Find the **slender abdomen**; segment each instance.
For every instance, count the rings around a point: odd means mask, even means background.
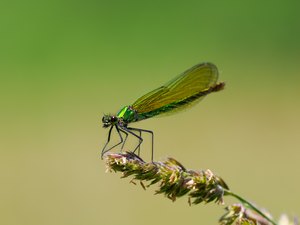
[[[164,115],[170,113],[177,112],[183,110],[196,104],[208,94],[210,93],[219,91],[223,89],[225,85],[225,83],[220,83],[204,91],[202,91],[196,94],[186,98],[182,100],[175,101],[171,103],[157,109],[148,112],[142,113],[139,114],[137,111],[138,120],[135,121],[138,121],[143,120],[149,118],[159,115]]]

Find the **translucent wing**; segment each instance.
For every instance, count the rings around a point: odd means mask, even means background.
[[[215,87],[218,77],[218,71],[215,65],[210,63],[201,63],[187,70],[163,86],[154,90],[143,96],[133,103],[132,107],[139,113],[145,113],[150,112],[175,102],[179,102],[184,100],[201,92],[204,92],[209,89]]]

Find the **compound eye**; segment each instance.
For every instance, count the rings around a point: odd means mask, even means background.
[[[105,124],[109,124],[111,120],[111,117],[109,116],[105,116],[102,118],[102,122]]]

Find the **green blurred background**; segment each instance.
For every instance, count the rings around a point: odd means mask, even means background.
[[[207,61],[215,63],[220,70],[220,80],[226,82],[226,90],[206,97],[200,104],[185,112],[171,116],[143,121],[135,126],[155,131],[155,158],[159,161],[171,155],[189,168],[197,169],[208,168],[220,175],[234,191],[261,206],[266,207],[277,219],[283,211],[291,215],[300,214],[299,173],[300,103],[299,99],[300,27],[300,1],[92,1],[69,1],[65,0],[41,1],[2,1],[0,9],[0,46],[1,102],[0,223],[8,225],[25,225],[138,224],[216,224],[220,215],[224,213],[223,207],[212,204],[189,207],[185,197],[173,203],[162,196],[153,195],[155,188],[144,191],[141,187],[129,184],[129,179],[121,180],[119,174],[105,173],[105,164],[100,158],[100,152],[107,138],[107,130],[102,129],[101,120],[104,113],[113,113],[197,63]],[[150,148],[149,139],[145,138],[143,153],[146,158]]]

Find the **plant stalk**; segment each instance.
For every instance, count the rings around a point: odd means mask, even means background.
[[[268,221],[274,225],[276,225],[278,224],[266,215],[260,210],[251,203],[245,199],[238,195],[228,190],[224,190],[224,195],[229,195],[236,198],[237,199],[246,207],[251,209],[257,213]]]

